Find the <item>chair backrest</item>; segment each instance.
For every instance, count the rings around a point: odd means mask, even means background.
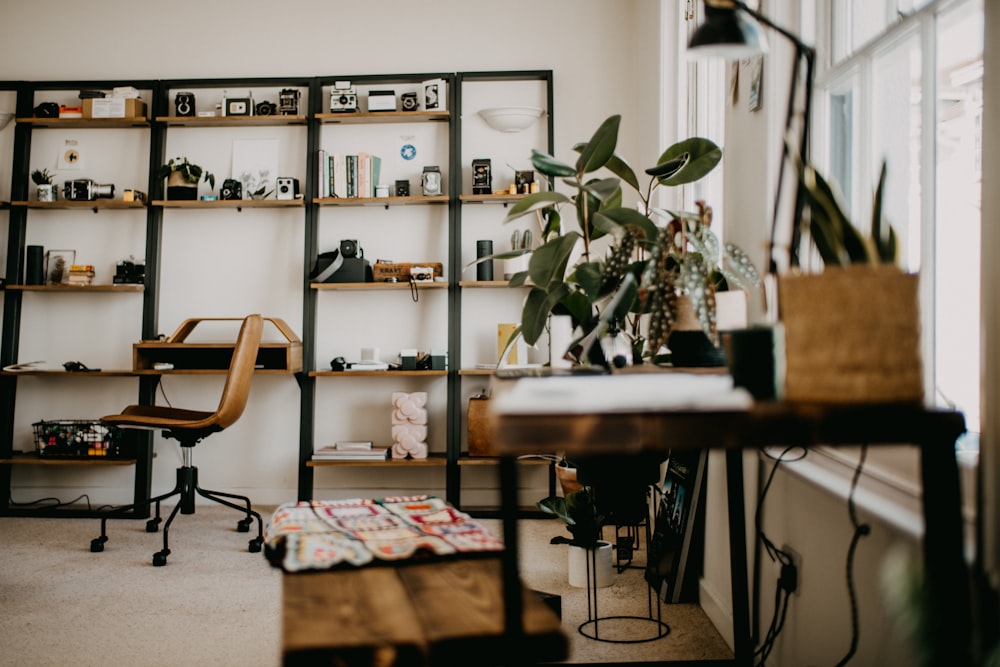
[[[227,377],[216,415],[216,423],[221,429],[225,429],[236,421],[242,415],[248,400],[250,388],[262,336],[263,320],[261,314],[251,314],[243,320],[234,349]]]

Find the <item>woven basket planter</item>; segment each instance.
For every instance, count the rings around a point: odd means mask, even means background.
[[[922,402],[924,398],[918,295],[919,275],[904,273],[894,266],[854,265],[845,267],[831,267],[818,274],[801,274],[778,277],[779,314],[784,327],[786,361],[785,400],[800,402],[852,403]]]

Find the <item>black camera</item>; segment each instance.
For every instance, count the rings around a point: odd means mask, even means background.
[[[395,180],[395,196],[400,197],[408,197],[410,194],[410,182],[407,180]]]
[[[101,198],[105,198],[110,199],[114,197],[114,185],[110,184],[100,185],[89,179],[77,179],[64,182],[64,198],[71,201],[92,201]]]
[[[255,109],[255,114],[261,116],[272,115],[276,115],[278,108],[276,104],[268,101],[263,101],[256,104]]]
[[[298,105],[301,93],[298,89],[282,89],[279,94],[279,103],[278,110],[281,115],[298,115]]]
[[[123,260],[116,265],[116,272],[113,279],[113,284],[143,284],[145,272],[145,264],[127,260]]]
[[[299,183],[297,178],[291,177],[278,177],[276,180],[276,199],[283,200],[290,200],[295,198],[299,192]]]
[[[344,259],[357,257],[359,253],[359,246],[357,240],[341,240],[339,249],[341,257],[346,258]]]
[[[417,93],[412,92],[401,93],[401,107],[403,111],[416,111],[419,107],[419,103]]]
[[[474,159],[472,162],[473,175],[472,173],[472,189],[474,195],[487,195],[492,193],[491,159]]]
[[[59,104],[52,102],[43,102],[33,109],[33,116],[39,118],[55,118],[59,117]]]
[[[181,117],[193,117],[196,115],[195,108],[195,97],[194,93],[185,91],[176,93],[175,98],[175,115]]]
[[[220,190],[220,200],[242,200],[242,184],[240,181],[233,179],[225,179]]]

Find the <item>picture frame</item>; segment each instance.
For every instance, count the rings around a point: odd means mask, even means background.
[[[48,250],[45,255],[45,285],[52,285],[67,284],[69,276],[70,267],[75,264],[75,259],[76,251],[72,249],[66,249],[62,250]]]
[[[443,111],[447,110],[447,96],[446,81],[441,78],[428,80],[423,82],[423,89],[424,111]]]

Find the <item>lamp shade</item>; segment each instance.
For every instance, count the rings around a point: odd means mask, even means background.
[[[705,3],[705,21],[696,30],[689,41],[688,50],[689,57],[722,57],[732,61],[751,57],[767,51],[767,42],[757,21],[740,9],[734,8],[718,8]]]

